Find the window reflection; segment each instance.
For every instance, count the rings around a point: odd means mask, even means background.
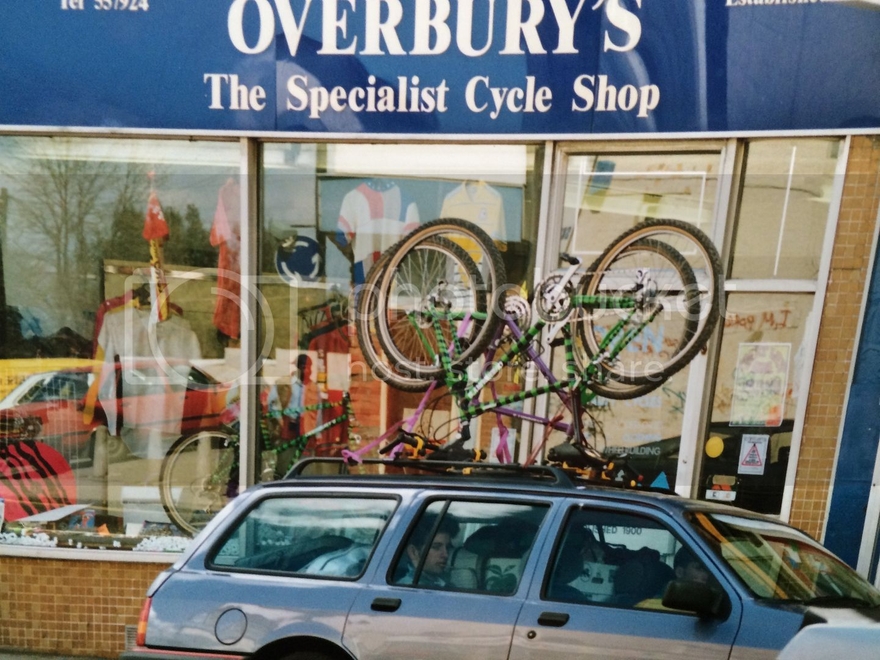
[[[3,542],[72,547],[179,548],[168,539],[186,535],[169,511],[184,492],[180,483],[162,497],[162,466],[169,449],[182,437],[219,427],[230,387],[223,369],[226,347],[236,344],[238,333],[238,300],[225,295],[237,279],[237,201],[224,192],[238,185],[239,144],[220,143],[68,138],[0,138],[0,240],[2,244],[0,346],[2,441],[0,448],[0,494],[6,501]]]
[[[560,251],[578,254],[588,266],[620,234],[647,218],[663,218],[688,222],[710,233],[718,186],[719,152],[686,153],[618,154],[577,155],[569,158],[566,175]],[[644,484],[664,488],[675,487],[687,384],[690,367],[686,367],[653,391],[641,397],[627,400],[613,400],[597,397],[588,403],[589,416],[584,423],[591,442],[609,458],[626,457],[627,464],[643,476]],[[553,370],[558,378],[564,373],[564,355],[561,347],[553,352]],[[549,448],[564,439],[562,432],[552,432],[544,438]],[[565,407],[553,402],[551,410],[566,415]]]
[[[756,140],[748,142],[745,163],[745,175],[740,203],[731,277],[750,279],[780,278],[813,280],[817,277],[822,249],[840,142],[836,139]]]

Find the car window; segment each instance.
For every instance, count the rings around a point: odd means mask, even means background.
[[[397,505],[397,499],[329,496],[297,496],[264,499],[245,516],[224,539],[208,561],[211,567],[220,569],[281,573],[300,576],[354,579],[362,574],[377,542]]]
[[[389,577],[391,584],[458,591],[471,591],[509,595],[516,591],[520,583],[525,565],[547,510],[546,506],[520,503],[435,500],[423,510],[401,546]]]
[[[556,544],[553,558],[548,569],[542,596],[549,600],[639,609],[670,610],[661,603],[666,590],[673,580],[701,582],[720,592],[721,587],[692,550],[660,522],[650,518],[622,512],[575,507],[569,512]]]
[[[848,566],[833,556],[819,544],[798,530],[780,523],[741,516],[704,512],[692,512],[688,517],[713,550],[733,571],[755,596],[768,599],[800,602],[820,605],[837,603],[872,606],[880,605],[880,592]]]

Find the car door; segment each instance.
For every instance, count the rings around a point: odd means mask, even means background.
[[[616,507],[591,507],[572,502],[554,543],[545,544],[539,568],[518,619],[511,648],[510,660],[567,660],[572,657],[603,659],[673,659],[713,660],[729,657],[740,619],[740,603],[735,593],[724,583],[703,552],[685,542],[673,521],[660,513],[643,514]],[[719,614],[700,617],[694,613],[665,609],[662,600],[669,582],[687,586],[698,580],[718,598]]]
[[[522,605],[527,580],[522,577],[533,572],[534,558],[533,547],[550,510],[550,502],[513,498],[481,500],[435,497],[425,503],[387,564],[390,568],[358,594],[347,620],[343,642],[358,660],[430,658],[449,660],[479,657],[486,660],[507,658],[515,621]]]
[[[338,487],[331,489],[298,489],[277,493],[268,491],[257,497],[215,544],[202,549],[154,594],[146,644],[212,653],[252,654],[274,642],[294,637],[314,637],[339,645],[347,614],[366,574],[401,498],[390,493]]]

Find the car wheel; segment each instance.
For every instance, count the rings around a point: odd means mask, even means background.
[[[281,657],[281,660],[335,660],[333,657],[324,653],[312,651],[303,651]]]
[[[105,447],[106,459],[108,463],[113,463],[122,461],[129,457],[130,453],[126,445],[121,437],[106,434],[106,443]],[[97,434],[94,430],[91,434],[92,457],[94,457],[97,447]]]

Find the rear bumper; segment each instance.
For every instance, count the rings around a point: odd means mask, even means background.
[[[151,649],[144,647],[134,647],[132,650],[124,652],[119,656],[120,660],[242,660],[248,656],[232,654],[222,654],[202,652],[178,651],[159,649]]]

